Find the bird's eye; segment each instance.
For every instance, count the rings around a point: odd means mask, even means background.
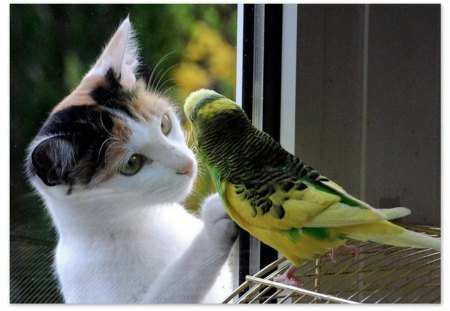
[[[169,116],[166,112],[166,114],[164,114],[161,120],[161,130],[164,135],[168,135],[171,129],[171,121]]]
[[[123,166],[122,166],[120,170],[120,174],[127,176],[132,176],[138,173],[139,171],[142,167],[146,159],[143,155],[137,154],[133,154]]]

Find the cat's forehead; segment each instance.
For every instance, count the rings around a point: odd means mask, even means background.
[[[128,90],[123,89],[111,68],[105,76],[94,75],[87,76],[73,92],[63,100],[53,109],[52,114],[68,108],[81,105],[94,106],[120,112],[135,120],[148,121],[158,119],[164,114],[174,109],[168,100],[158,94],[154,93],[148,91],[146,83],[142,80],[138,80],[132,89]]]

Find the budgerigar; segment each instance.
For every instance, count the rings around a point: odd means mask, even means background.
[[[184,104],[184,112],[193,125],[192,135],[199,160],[206,165],[230,217],[242,228],[263,242],[277,250],[289,260],[294,266],[298,266],[304,261],[326,253],[345,244],[348,240],[371,241],[383,244],[405,247],[440,249],[441,240],[405,229],[388,221],[409,214],[409,209],[402,207],[387,209],[376,209],[349,194],[340,186],[322,175],[282,148],[280,144],[267,134],[255,128],[240,107],[233,101],[213,91],[202,89],[189,95]]]

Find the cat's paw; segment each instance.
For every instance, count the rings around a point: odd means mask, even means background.
[[[217,193],[210,196],[204,201],[202,211],[202,219],[204,223],[208,236],[212,239],[224,245],[232,245],[236,239],[238,235],[239,231],[238,226],[230,219],[225,210],[219,195]]]

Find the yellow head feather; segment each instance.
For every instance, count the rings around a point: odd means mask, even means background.
[[[218,93],[212,90],[204,89],[199,89],[199,90],[192,92],[186,99],[184,105],[184,110],[185,114],[189,119],[190,117],[192,112],[196,106],[201,100],[202,99],[211,95],[219,95]]]
[[[186,116],[192,121],[200,112],[205,118],[220,111],[227,110],[232,110],[240,108],[236,103],[212,90],[204,89],[200,89],[193,92],[186,98],[184,106],[184,111]]]

